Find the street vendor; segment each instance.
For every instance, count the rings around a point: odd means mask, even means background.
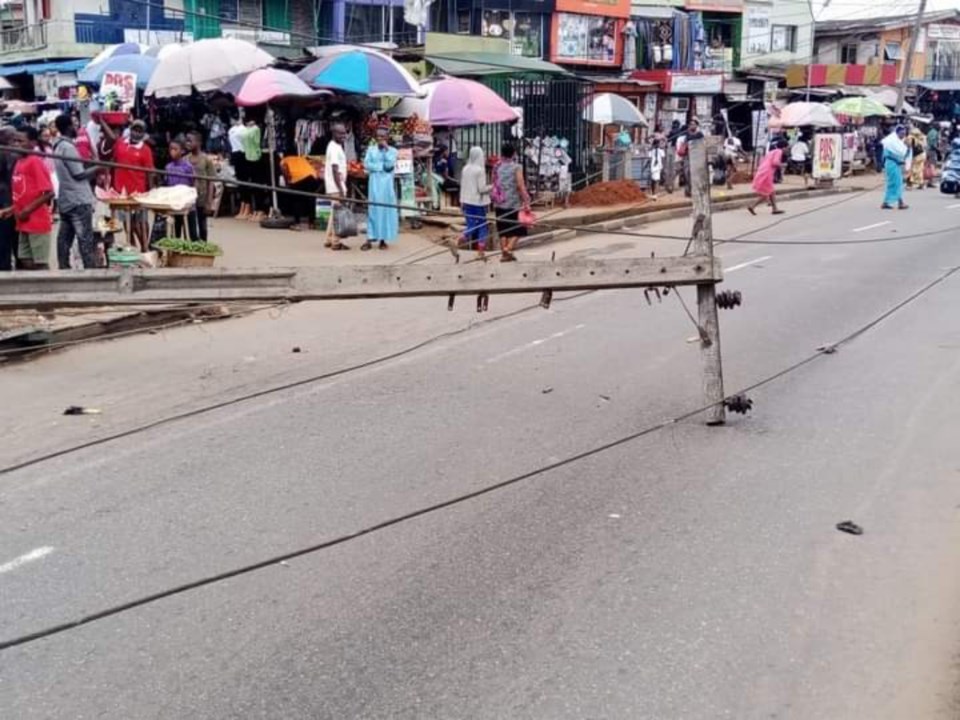
[[[280,167],[286,185],[289,189],[307,193],[316,193],[319,189],[319,174],[315,165],[306,157],[295,155],[288,155],[281,160]],[[314,197],[307,195],[297,195],[284,193],[280,200],[284,207],[284,212],[294,219],[294,224],[289,228],[294,231],[301,231],[308,228],[312,229],[315,221],[315,202]]]
[[[136,120],[131,123],[129,129],[129,138],[119,137],[116,131],[101,117],[102,144],[103,156],[120,165],[130,167],[114,168],[112,186],[115,191],[124,195],[131,196],[148,192],[153,182],[152,172],[155,168],[153,153],[146,141],[146,124],[141,120]],[[138,209],[131,212],[130,223],[130,242],[139,244],[144,252],[149,250],[149,236],[147,224],[147,214],[145,210]],[[144,168],[138,170],[132,168]]]

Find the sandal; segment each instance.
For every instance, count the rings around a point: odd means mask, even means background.
[[[754,208],[752,207],[748,207],[746,208],[751,215],[756,216],[756,212]]]
[[[384,241],[380,241],[379,245],[379,249],[382,250],[387,250],[388,248],[388,244]]]
[[[342,243],[338,243],[331,246],[331,250],[336,251],[345,251],[351,249]]]
[[[368,242],[363,243],[360,248],[361,251],[368,251],[372,249],[372,246],[371,242],[367,241]]]

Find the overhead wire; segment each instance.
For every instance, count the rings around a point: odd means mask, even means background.
[[[472,500],[547,474],[609,451],[698,416],[716,407],[719,403],[713,402],[581,452],[506,479],[434,504],[417,509],[333,538],[259,561],[162,590],[89,614],[0,642],[0,651],[26,645],[172,597],[285,562],[326,550]],[[960,267],[952,267],[884,312],[834,343],[819,349],[812,354],[725,397],[720,403],[725,403],[733,397],[756,390],[790,374],[860,337],[934,288],[959,271]]]

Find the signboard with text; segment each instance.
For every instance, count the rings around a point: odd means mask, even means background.
[[[107,72],[103,73],[100,89],[100,95],[105,98],[115,94],[123,110],[129,110],[133,108],[136,100],[137,77],[136,73],[120,72]]]
[[[817,134],[814,138],[812,175],[814,179],[840,179],[842,175],[842,134]]]

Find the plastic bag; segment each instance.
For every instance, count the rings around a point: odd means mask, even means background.
[[[358,233],[358,226],[356,218],[354,214],[350,209],[343,205],[338,205],[333,211],[334,234],[340,239],[356,236]]]
[[[525,208],[520,210],[518,214],[518,220],[523,226],[528,228],[534,226],[537,221],[536,215],[530,210]]]

